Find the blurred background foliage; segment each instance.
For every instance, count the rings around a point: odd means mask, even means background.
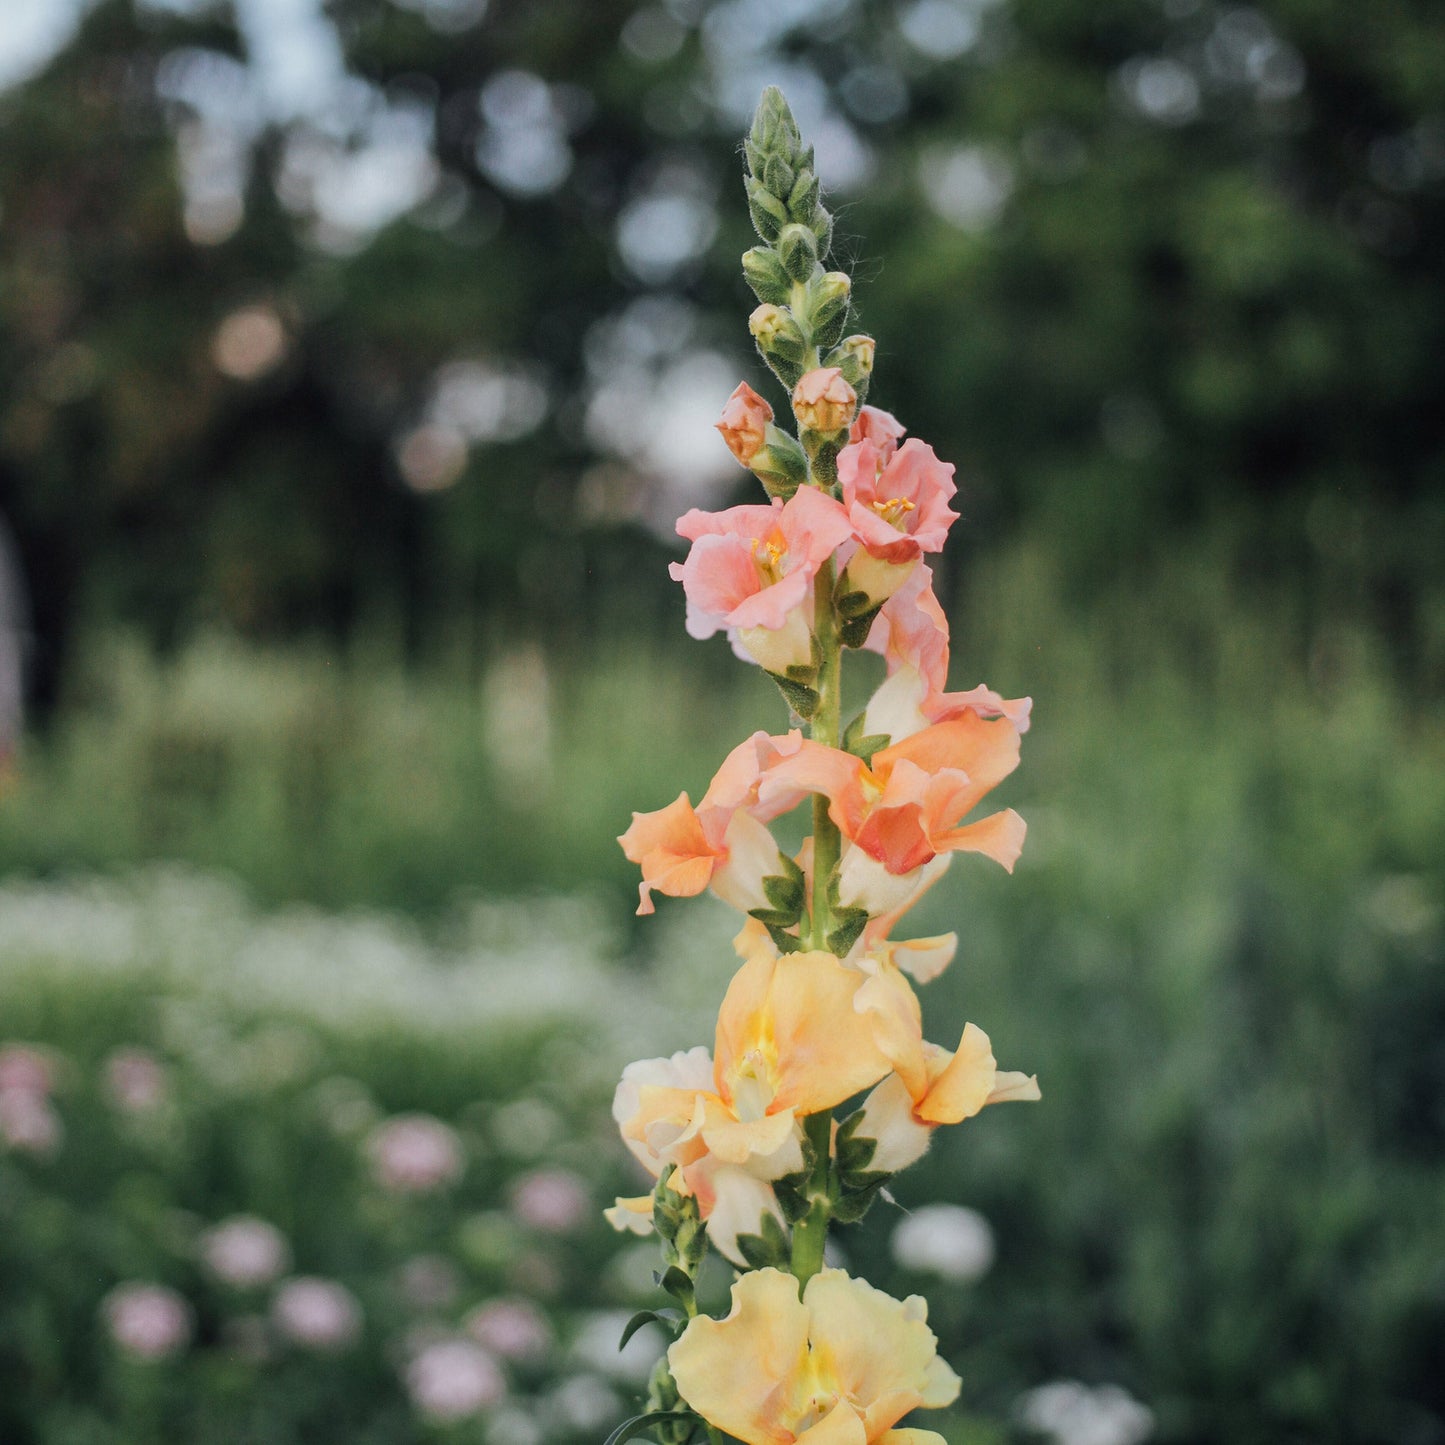
[[[177,1439],[601,1439],[632,1387],[595,1353],[596,1319],[647,1301],[647,1280],[595,1223],[537,1226],[510,1191],[528,1171],[561,1171],[593,1204],[626,1179],[606,1125],[606,1093],[625,1059],[703,1041],[729,966],[725,911],[681,905],[634,924],[635,877],[611,842],[630,812],[698,791],[745,730],[782,725],[776,696],[718,646],[687,646],[667,566],[677,514],[746,495],[711,423],[740,375],[783,404],[746,344],[739,136],[764,83],[782,84],[817,152],[879,361],[872,396],[958,465],[962,513],[942,579],[955,622],[955,682],[1037,698],[1012,796],[1032,830],[1015,879],[957,867],[918,922],[962,932],[959,962],[926,1002],[937,1038],[978,1020],[1008,1066],[1040,1071],[1046,1102],[973,1120],[896,1187],[903,1204],[967,1203],[992,1225],[992,1268],[931,1278],[889,1244],[899,1214],[879,1209],[843,1246],[879,1285],[923,1290],[966,1391],[950,1445],[1048,1437],[1063,1445],[1445,1441],[1438,1344],[1445,1335],[1445,589],[1445,410],[1445,22],[1428,1],[1177,0],[15,0],[0,29],[0,561],[0,633],[23,650],[29,723],[0,785],[0,1038],[42,1045],[53,1068],[43,1096],[0,1083],[0,1439],[61,1445]],[[366,1319],[355,1353],[298,1357],[261,1296],[219,1287],[199,1241],[237,1211],[284,1228],[297,1272],[342,1280]],[[525,1297],[546,1322],[547,1355],[505,1364],[507,1400],[449,1422],[417,1404],[415,1361],[492,1299]],[[367,1174],[366,1129],[419,1109],[451,1121],[467,1169],[408,1213]],[[109,1292],[133,1277],[166,1283],[189,1303],[189,1346],[137,1365],[104,1330]],[[117,1047],[157,1060],[171,1101],[139,1122],[103,1084]],[[1128,1389],[1148,1410],[1044,1409],[1028,1392],[1062,1379]],[[532,943],[475,920],[476,898],[526,898]],[[396,1283],[413,1255],[448,1262],[451,1291],[415,1299]],[[296,1045],[271,1072],[244,1062],[277,1028]],[[353,1081],[351,1125],[324,1123],[337,1076]],[[503,979],[533,974],[532,1011],[507,1012]],[[387,1021],[335,1014],[355,994]],[[12,725],[0,655],[0,752]]]

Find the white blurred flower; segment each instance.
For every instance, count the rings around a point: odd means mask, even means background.
[[[514,1182],[511,1191],[511,1206],[517,1217],[534,1228],[550,1233],[567,1233],[587,1219],[592,1210],[592,1199],[586,1183],[578,1174],[562,1169],[542,1169],[522,1176]]]
[[[209,1270],[219,1279],[240,1289],[268,1284],[278,1278],[290,1266],[290,1251],[284,1236],[272,1224],[252,1216],[240,1215],[227,1219],[205,1233],[200,1242],[202,1257]]]
[[[142,1048],[119,1048],[109,1055],[103,1066],[104,1089],[113,1106],[127,1113],[143,1113],[156,1109],[164,1102],[166,1094],[166,1075],[163,1067],[153,1054]]]
[[[466,1330],[486,1348],[506,1359],[526,1359],[538,1357],[546,1352],[551,1342],[552,1332],[546,1316],[529,1300],[519,1297],[507,1297],[486,1301],[468,1314],[464,1322]]]
[[[456,1181],[463,1171],[464,1161],[460,1139],[452,1128],[433,1116],[415,1113],[393,1117],[373,1130],[366,1143],[375,1179],[385,1188],[395,1193],[418,1194],[431,1192]]]
[[[1021,1396],[1015,1407],[1019,1421],[1038,1433],[1048,1436],[1058,1445],[1140,1445],[1153,1433],[1154,1419],[1152,1412],[1117,1385],[1088,1386],[1077,1381],[1062,1380],[1043,1385]]]
[[[988,1221],[976,1211],[962,1206],[941,1203],[919,1207],[907,1216],[895,1227],[890,1240],[890,1249],[894,1259],[902,1268],[959,1283],[968,1283],[981,1278],[992,1265],[995,1252],[993,1233]]]
[[[505,1379],[495,1361],[474,1341],[458,1336],[435,1341],[421,1349],[406,1368],[405,1379],[408,1392],[417,1409],[432,1420],[443,1423],[467,1418],[500,1401],[506,1393]]]
[[[272,1319],[278,1331],[291,1342],[302,1347],[325,1351],[340,1350],[353,1342],[360,1332],[362,1320],[360,1305],[352,1293],[339,1283],[322,1278],[301,1276],[288,1280],[280,1286],[272,1303]]]
[[[167,1286],[144,1282],[127,1282],[115,1287],[102,1303],[102,1313],[112,1339],[119,1348],[136,1360],[147,1362],[159,1361],[182,1350],[191,1338],[193,1319],[191,1308],[181,1295]]]
[[[639,1384],[646,1381],[666,1343],[661,1330],[654,1324],[646,1324],[632,1336],[625,1347],[618,1349],[619,1340],[630,1316],[627,1311],[601,1311],[582,1316],[570,1350],[570,1358],[601,1374]]]

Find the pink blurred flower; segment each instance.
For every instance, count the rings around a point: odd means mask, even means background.
[[[44,1094],[20,1089],[0,1090],[0,1141],[16,1151],[47,1158],[57,1151],[63,1139],[64,1129],[61,1119]]]
[[[683,584],[687,600],[687,630],[693,638],[704,639],[723,629],[768,671],[779,672],[811,660],[811,587],[818,570],[852,531],[843,505],[814,486],[803,486],[785,503],[775,498],[771,505],[741,505],[716,514],[693,509],[677,521],[677,532],[693,543],[685,562],[670,564],[670,575]]]
[[[269,1284],[281,1275],[290,1265],[290,1251],[284,1236],[270,1223],[252,1216],[241,1215],[229,1218],[208,1231],[201,1238],[201,1252],[206,1265],[217,1278],[239,1289]]]
[[[899,442],[906,432],[906,428],[889,413],[878,408],[866,405],[861,408],[850,429],[850,442],[870,441],[876,447],[885,464],[893,455]]]
[[[166,1093],[166,1073],[159,1061],[148,1051],[138,1048],[123,1048],[115,1051],[106,1059],[103,1069],[106,1092],[114,1106],[127,1113],[143,1113],[155,1109],[164,1101]]]
[[[565,1169],[543,1169],[524,1175],[513,1184],[511,1191],[512,1210],[522,1221],[536,1229],[550,1233],[565,1233],[574,1229],[592,1213],[592,1199],[586,1183],[579,1175]]]
[[[434,1117],[420,1112],[393,1117],[374,1129],[366,1142],[374,1176],[383,1187],[396,1193],[411,1194],[428,1193],[456,1181],[463,1171],[464,1161],[460,1139],[452,1128]]]
[[[102,1303],[102,1313],[112,1339],[119,1348],[136,1360],[150,1362],[161,1360],[182,1350],[192,1337],[193,1317],[189,1304],[175,1291],[164,1285],[144,1282],[127,1282],[116,1287]]]
[[[323,1351],[338,1351],[353,1342],[360,1333],[362,1322],[361,1308],[354,1295],[338,1282],[321,1278],[301,1276],[288,1280],[280,1286],[272,1303],[272,1319],[279,1332],[292,1343],[307,1348]]]
[[[551,1343],[552,1333],[547,1317],[529,1300],[519,1297],[504,1297],[485,1302],[469,1313],[464,1322],[466,1330],[490,1351],[507,1359],[530,1359],[544,1354]]]
[[[443,1423],[466,1419],[501,1401],[506,1393],[506,1383],[501,1371],[490,1355],[471,1339],[451,1336],[423,1347],[407,1367],[405,1374],[406,1387],[413,1403],[420,1412],[435,1422]]]
[[[31,1045],[14,1043],[0,1047],[0,1094],[23,1093],[42,1097],[49,1094],[54,1084],[54,1068],[51,1060],[45,1052]]]

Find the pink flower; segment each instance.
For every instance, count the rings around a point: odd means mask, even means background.
[[[810,370],[799,380],[792,394],[792,407],[796,418],[804,429],[821,432],[838,432],[849,426],[857,403],[857,394],[837,366]]]
[[[838,470],[850,522],[860,545],[875,559],[896,564],[915,561],[924,553],[942,550],[950,526],[958,517],[947,505],[954,493],[953,465],[941,462],[928,445],[915,438],[908,441],[889,458],[867,439],[848,445],[838,457]]]
[[[753,458],[764,443],[766,427],[773,419],[774,414],[770,405],[745,382],[741,382],[731,395],[716,426],[732,454],[745,467],[750,465]]]
[[[45,1095],[18,1089],[0,1091],[0,1142],[17,1151],[45,1158],[55,1154],[63,1140],[64,1128],[61,1119]]]
[[[290,1266],[290,1251],[285,1238],[272,1224],[252,1216],[240,1215],[229,1218],[202,1235],[200,1245],[203,1259],[210,1272],[223,1282],[238,1288],[248,1288],[271,1283]]]
[[[367,1145],[374,1176],[383,1187],[394,1193],[423,1194],[455,1182],[463,1172],[464,1162],[459,1136],[448,1125],[430,1115],[415,1113],[395,1117],[378,1126],[368,1138]]]
[[[158,1107],[164,1100],[166,1092],[166,1077],[164,1068],[150,1052],[138,1048],[121,1048],[112,1053],[104,1063],[104,1079],[106,1092],[114,1106],[128,1113],[148,1112]]]
[[[407,1367],[405,1374],[406,1387],[414,1405],[421,1413],[437,1423],[453,1422],[471,1417],[502,1400],[506,1392],[505,1380],[495,1361],[477,1343],[462,1337],[450,1337],[433,1342],[423,1347]]]
[[[0,1093],[23,1093],[43,1097],[49,1094],[54,1084],[54,1070],[50,1057],[38,1048],[25,1044],[8,1044],[0,1048]]]
[[[127,1354],[138,1361],[151,1362],[161,1360],[183,1349],[190,1339],[193,1321],[190,1306],[177,1292],[163,1285],[143,1282],[127,1282],[116,1287],[102,1303],[102,1313],[113,1341]]]
[[[850,442],[857,443],[865,440],[874,443],[885,465],[893,455],[899,441],[906,434],[906,428],[889,413],[878,408],[865,405],[860,410],[850,429]]]
[[[360,1333],[362,1320],[360,1305],[353,1294],[338,1282],[321,1278],[301,1276],[290,1279],[280,1286],[272,1303],[272,1319],[280,1334],[296,1345],[325,1352],[338,1351],[353,1342]]]
[[[519,1297],[505,1297],[485,1302],[470,1313],[464,1321],[466,1330],[491,1352],[507,1359],[531,1359],[545,1354],[552,1341],[552,1331],[545,1315],[527,1299]]]
[[[1020,734],[1028,731],[1032,699],[1006,699],[982,685],[965,692],[946,692],[949,663],[949,632],[947,620],[931,587],[932,575],[922,563],[893,596],[883,605],[866,646],[886,657],[888,677],[868,705],[863,732],[890,736],[895,743],[931,724],[953,720],[970,710],[985,718],[1006,717]]]
[[[822,565],[852,532],[842,504],[815,487],[802,486],[787,503],[775,499],[770,506],[742,505],[717,514],[692,509],[677,522],[677,532],[694,543],[684,563],[670,564],[670,575],[683,583],[687,601],[687,630],[693,638],[704,639],[723,629],[769,671],[784,673],[788,666],[811,662],[811,592],[813,580]]]
[[[543,1169],[524,1175],[513,1184],[511,1191],[512,1210],[523,1222],[541,1231],[560,1234],[570,1232],[590,1216],[592,1208],[590,1193],[581,1177],[565,1169]]]

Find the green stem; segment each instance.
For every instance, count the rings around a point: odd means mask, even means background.
[[[800,1290],[822,1269],[831,1207],[830,1181],[832,1116],[829,1110],[808,1116],[804,1122],[804,1129],[813,1151],[814,1165],[809,1182],[810,1207],[806,1215],[793,1228],[791,1270],[798,1281]]]
[[[830,559],[817,574],[814,585],[814,631],[820,651],[820,663],[816,684],[818,703],[809,729],[812,739],[835,749],[841,744],[841,646],[833,600],[835,569]],[[812,947],[826,950],[828,936],[833,927],[827,885],[840,859],[841,840],[838,828],[829,815],[826,795],[813,795],[813,848]]]

